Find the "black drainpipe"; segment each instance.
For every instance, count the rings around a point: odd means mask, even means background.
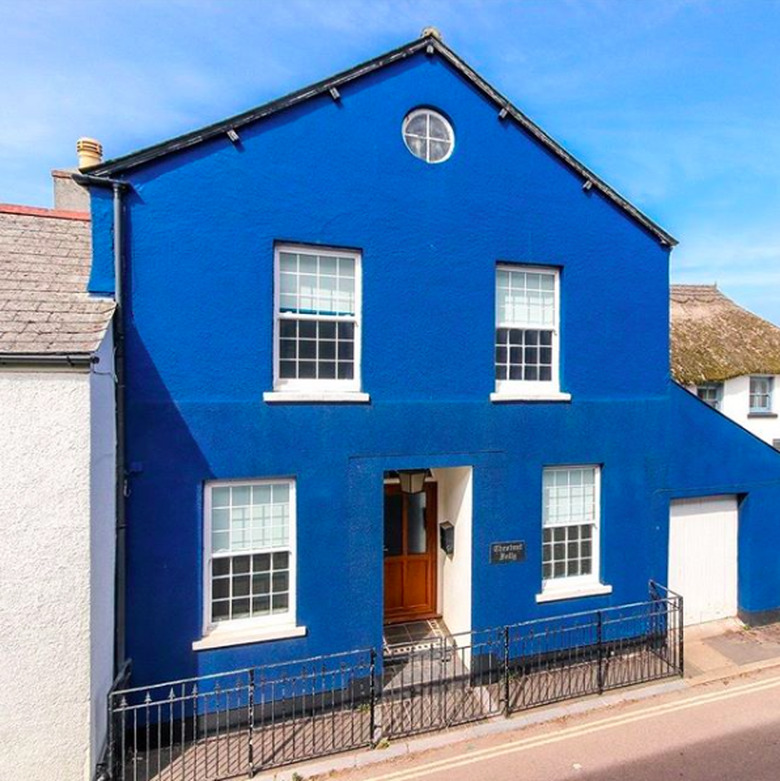
[[[122,193],[133,186],[125,181],[78,173],[72,176],[78,184],[111,188],[113,192],[114,262],[115,309],[113,321],[114,330],[115,382],[116,470],[115,489],[116,493],[115,562],[115,623],[114,668],[115,675],[125,661],[126,575],[126,509],[125,504],[127,480],[127,471],[125,465],[125,387],[123,297],[124,267],[124,234]]]

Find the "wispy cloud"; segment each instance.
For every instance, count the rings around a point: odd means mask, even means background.
[[[623,0],[183,0],[135,0],[130,4],[103,0],[28,0],[24,3],[4,2],[0,24],[0,200],[46,204],[49,199],[48,169],[73,163],[75,139],[82,134],[98,136],[113,157],[256,105],[412,39],[429,23],[441,27],[447,42],[564,145],[683,241],[675,254],[675,274],[691,281],[719,279],[780,322],[780,304],[770,291],[778,280],[780,233],[780,59],[777,55],[780,21],[777,3],[746,3],[735,0],[656,0],[650,3],[627,3]]]

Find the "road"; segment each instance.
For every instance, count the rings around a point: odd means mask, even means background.
[[[516,781],[722,781],[780,781],[780,671],[768,671],[750,677],[713,683],[637,703],[631,703],[517,731],[468,740],[414,757],[329,776],[340,781],[406,781],[425,778],[431,781]]]

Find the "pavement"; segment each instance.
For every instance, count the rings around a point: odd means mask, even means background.
[[[392,766],[390,760],[409,760],[431,751],[469,745],[476,740],[511,740],[524,732],[555,721],[565,723],[572,718],[626,706],[652,711],[656,706],[650,700],[660,701],[676,692],[696,694],[696,690],[706,691],[713,682],[723,681],[726,686],[733,680],[748,679],[776,667],[780,675],[780,623],[757,627],[748,627],[736,618],[685,628],[685,676],[653,684],[631,687],[598,697],[588,697],[558,705],[525,712],[508,719],[500,718],[415,738],[395,741],[380,748],[346,753],[282,768],[255,777],[261,781],[298,781],[332,776],[354,770],[379,773]]]
[[[685,628],[685,678],[692,685],[709,680],[743,674],[755,670],[780,665],[780,623],[751,628],[734,618]]]

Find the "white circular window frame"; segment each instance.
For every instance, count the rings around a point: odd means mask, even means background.
[[[454,130],[450,121],[442,114],[434,109],[424,107],[413,110],[406,115],[402,123],[402,138],[405,146],[411,155],[427,164],[436,165],[445,162],[452,156],[455,146],[455,137]],[[450,146],[447,154],[438,160],[431,160],[427,159],[428,155],[421,157],[414,152],[407,141],[407,128],[414,118],[423,115],[428,115],[433,116],[440,120],[447,130],[449,138]],[[445,139],[433,138],[429,135],[425,137],[426,143],[426,153],[430,150],[428,145],[431,140],[441,141]],[[414,135],[418,138],[423,137]]]

